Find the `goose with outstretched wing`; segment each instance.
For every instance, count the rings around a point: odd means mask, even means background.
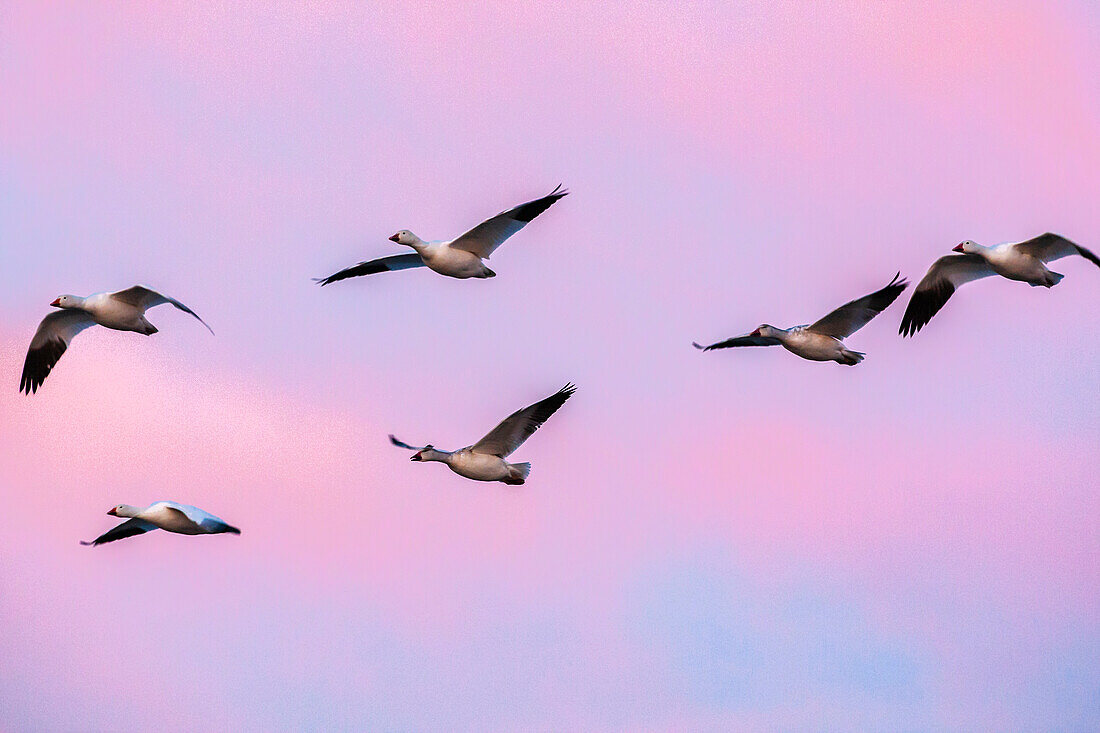
[[[146,335],[157,333],[158,329],[144,317],[147,310],[158,305],[169,304],[197,319],[213,333],[212,329],[193,311],[182,303],[141,285],[112,293],[99,293],[88,296],[61,295],[49,305],[61,309],[44,317],[30,343],[20,380],[20,391],[29,395],[36,392],[63,355],[74,337],[88,327],[98,325],[115,330],[130,331]]]
[[[735,347],[780,345],[790,352],[804,359],[815,361],[831,361],[850,366],[860,363],[865,358],[865,353],[849,350],[842,340],[860,329],[895,301],[908,284],[906,280],[902,279],[899,271],[888,285],[870,294],[852,301],[836,309],[813,324],[784,329],[762,324],[748,335],[732,338],[706,346],[694,342],[695,347],[704,351]]]
[[[570,383],[549,397],[512,413],[475,444],[452,452],[439,450],[430,445],[419,447],[400,441],[394,435],[389,436],[391,443],[398,447],[415,451],[410,461],[432,461],[445,463],[452,471],[466,478],[481,481],[498,481],[511,485],[523,485],[532,469],[530,463],[510,463],[505,459],[512,453],[564,404],[575,391],[575,386]]]
[[[384,257],[359,263],[327,277],[314,279],[322,286],[353,277],[425,266],[442,275],[461,279],[494,277],[495,273],[483,263],[499,246],[568,193],[559,185],[550,194],[511,208],[481,223],[453,240],[426,242],[408,230],[402,230],[389,237],[390,241],[413,248],[415,253]]]
[[[968,239],[955,246],[950,254],[941,257],[934,262],[916,287],[904,314],[899,330],[902,336],[912,336],[921,330],[939,311],[960,286],[971,281],[995,275],[1009,279],[1025,282],[1034,287],[1052,287],[1060,282],[1064,276],[1047,268],[1046,263],[1069,256],[1079,255],[1100,267],[1100,259],[1092,252],[1057,234],[1049,232],[1028,240],[985,246]]]

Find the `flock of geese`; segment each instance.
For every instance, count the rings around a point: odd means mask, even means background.
[[[915,289],[902,318],[899,334],[914,336],[940,311],[957,288],[965,283],[993,275],[1048,288],[1058,284],[1064,276],[1048,269],[1047,263],[1077,254],[1100,266],[1100,257],[1057,234],[1047,233],[1025,241],[986,246],[967,240],[933,263]],[[149,309],[167,303],[192,316],[214,333],[196,313],[181,302],[140,285],[118,292],[59,296],[50,305],[58,309],[44,316],[30,343],[20,381],[20,391],[29,395],[37,392],[77,334],[94,325],[151,336],[159,330],[145,317]],[[316,281],[322,286],[354,277],[424,266],[444,276],[462,279],[495,277],[496,273],[484,264],[500,245],[569,193],[558,186],[550,194],[508,209],[449,241],[424,241],[407,229],[396,232],[389,240],[411,248],[413,252],[364,261]],[[866,354],[849,349],[843,342],[891,305],[909,285],[899,272],[886,286],[838,308],[811,324],[782,329],[764,323],[748,334],[708,345],[692,344],[703,351],[735,347],[779,345],[803,359],[855,366]],[[473,445],[449,452],[428,445],[417,447],[388,436],[393,446],[414,451],[410,460],[442,462],[459,475],[472,480],[524,485],[531,468],[529,463],[511,463],[506,459],[575,393],[575,386],[569,383],[548,397],[514,412]],[[86,545],[98,545],[160,529],[181,534],[241,534],[239,529],[196,507],[160,500],[143,509],[124,504],[113,507],[107,514],[127,519]]]

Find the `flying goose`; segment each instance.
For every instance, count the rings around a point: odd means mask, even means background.
[[[424,266],[440,274],[460,279],[494,277],[495,273],[482,262],[510,237],[557,201],[568,194],[559,184],[550,194],[507,210],[485,221],[453,240],[426,242],[408,230],[402,230],[389,237],[390,241],[411,247],[415,253],[390,256],[362,262],[324,278],[314,278],[322,286],[352,277]]]
[[[783,329],[764,324],[760,326],[747,336],[736,337],[704,347],[696,342],[692,345],[705,351],[731,347],[780,345],[797,356],[814,361],[834,361],[839,364],[852,366],[861,362],[866,354],[846,349],[842,340],[861,328],[891,304],[907,286],[907,280],[900,279],[900,271],[888,285],[875,292],[841,306],[811,325]]]
[[[37,391],[77,334],[89,327],[98,324],[115,330],[132,331],[146,335],[156,334],[159,330],[145,318],[145,311],[160,304],[170,304],[196,318],[213,333],[212,329],[192,310],[180,302],[140,285],[113,293],[98,293],[85,297],[62,294],[49,305],[60,309],[44,317],[31,341],[21,376],[20,390],[28,395]]]
[[[169,501],[158,501],[144,509],[124,504],[118,505],[108,511],[108,515],[129,519],[90,542],[81,541],[81,545],[90,545],[95,546],[159,529],[186,535],[230,533],[239,535],[241,530],[226,523],[218,517],[192,506]]]
[[[436,461],[446,463],[452,471],[466,478],[481,481],[500,481],[509,485],[523,485],[530,473],[531,463],[509,463],[504,459],[513,452],[553,414],[558,410],[575,391],[576,387],[569,383],[553,395],[511,414],[475,444],[453,452],[437,450],[431,445],[420,447],[410,445],[399,440],[392,434],[388,437],[393,445],[417,452],[411,457],[411,461]]]
[[[1081,255],[1100,267],[1100,259],[1092,252],[1057,234],[1049,232],[1021,242],[984,246],[967,239],[951,250],[960,254],[948,254],[936,260],[916,287],[904,314],[898,333],[904,336],[911,336],[920,331],[945,304],[958,287],[968,282],[994,275],[1025,282],[1034,287],[1041,286],[1049,288],[1059,283],[1064,276],[1048,269],[1046,263],[1071,255]]]

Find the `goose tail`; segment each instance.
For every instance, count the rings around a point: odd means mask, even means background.
[[[531,464],[528,462],[509,464],[510,469],[510,473],[508,477],[504,482],[509,485],[520,485],[524,484],[531,471]]]
[[[841,357],[837,362],[843,365],[853,366],[859,364],[865,357],[865,353],[846,349],[841,352]]]

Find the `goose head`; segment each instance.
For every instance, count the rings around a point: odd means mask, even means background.
[[[424,243],[419,237],[408,230],[401,230],[389,237],[389,240],[399,244],[415,247]]]
[[[431,445],[429,445],[424,448],[418,451],[412,456],[410,458],[411,461],[421,462],[429,459],[426,454],[428,454],[434,451],[434,447]]]
[[[768,324],[761,324],[749,335],[753,337],[758,337],[777,338],[780,330]]]
[[[65,309],[79,308],[83,303],[83,299],[77,296],[65,294],[58,297],[50,304],[53,307]]]
[[[969,254],[977,253],[981,246],[971,240],[965,240],[954,247],[951,251]]]
[[[119,517],[135,517],[139,512],[138,508],[125,504],[121,504],[114,507],[107,512],[107,515]]]

